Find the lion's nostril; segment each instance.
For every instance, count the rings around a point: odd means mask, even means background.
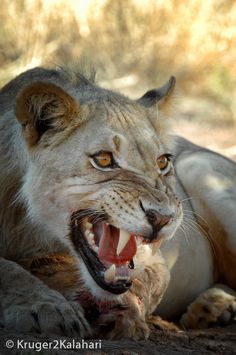
[[[171,218],[171,216],[165,215],[160,214],[158,211],[151,209],[150,209],[145,212],[145,213],[149,223],[153,226],[152,227],[159,230],[167,224]]]
[[[147,210],[146,212],[146,216],[148,220],[152,225],[153,221],[155,224],[156,220],[156,211],[154,210]]]

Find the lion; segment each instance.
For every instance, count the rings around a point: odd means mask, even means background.
[[[0,90],[0,170],[0,263],[1,267],[0,288],[1,326],[7,330],[87,337],[103,334],[110,339],[129,337],[137,339],[149,337],[151,323],[156,323],[158,316],[168,319],[180,318],[184,327],[201,328],[220,323],[228,324],[235,316],[236,260],[236,164],[227,158],[177,137],[172,137],[168,132],[168,118],[175,114],[171,107],[176,78],[171,77],[167,83],[158,89],[150,90],[139,99],[132,100],[121,94],[100,87],[79,73],[69,73],[61,69],[35,68],[22,73]]]

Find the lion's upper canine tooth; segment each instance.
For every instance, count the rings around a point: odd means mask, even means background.
[[[131,236],[128,232],[121,229],[120,230],[119,239],[117,247],[117,255],[119,255],[123,250],[127,244]]]
[[[152,256],[154,256],[157,252],[161,246],[163,239],[161,239],[159,240],[154,243],[153,242],[151,249],[152,247]]]
[[[136,266],[135,269],[129,269],[129,276],[131,280],[132,280],[138,277],[140,274],[141,273],[144,271],[144,266]]]
[[[109,269],[106,270],[104,274],[104,278],[106,282],[112,282],[115,278],[116,268],[115,264],[112,264]]]

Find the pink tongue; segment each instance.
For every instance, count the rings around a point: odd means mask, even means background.
[[[129,263],[133,257],[136,253],[137,249],[136,244],[135,237],[132,235],[126,246],[118,256],[116,252],[117,246],[119,239],[119,229],[113,226],[107,225],[103,222],[94,225],[95,236],[98,236],[99,250],[98,255],[99,259],[103,262],[107,262],[118,265]]]

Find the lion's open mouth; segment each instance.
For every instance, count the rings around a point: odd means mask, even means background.
[[[85,218],[81,219],[77,218],[76,213],[71,216],[71,235],[73,244],[85,263],[88,270],[95,281],[100,287],[114,294],[121,294],[128,290],[131,285],[133,279],[136,277],[139,270],[135,268],[133,258],[137,250],[137,244],[141,242],[141,237],[137,235],[128,233],[128,232],[109,224],[104,220],[96,221],[96,218]]]

